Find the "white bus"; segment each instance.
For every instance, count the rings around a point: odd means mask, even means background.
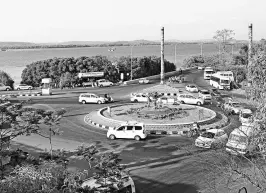
[[[233,72],[231,71],[219,71],[215,74],[225,77],[226,77],[230,79],[230,81],[234,81],[234,79]]]
[[[204,79],[205,79],[209,80],[211,76],[214,72],[214,70],[210,67],[206,67],[204,70]]]
[[[226,89],[230,89],[230,84],[231,82],[229,78],[225,77],[215,74],[213,74],[210,78],[210,85],[221,90]]]

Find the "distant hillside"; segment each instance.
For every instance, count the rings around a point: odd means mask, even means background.
[[[160,44],[160,40],[146,40],[140,39],[142,40],[126,41],[72,41],[53,43],[41,43],[19,42],[0,42],[0,48],[9,49],[29,49],[48,48],[65,48],[86,47],[106,47],[121,46],[142,45],[158,45]],[[170,40],[165,40],[165,44],[167,45],[171,45],[179,43],[180,44],[197,44],[201,43],[206,44],[212,44],[217,42],[212,39],[196,40],[184,40],[168,39]],[[235,43],[240,44],[245,44],[249,42],[245,40],[244,40],[236,40]],[[256,42],[258,41],[253,41]]]
[[[35,46],[38,44],[27,42],[0,42],[0,47],[8,47],[23,46]]]

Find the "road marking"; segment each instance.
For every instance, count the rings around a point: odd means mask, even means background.
[[[89,131],[93,133],[105,136],[107,134],[105,134],[95,131],[92,130],[79,125],[69,120],[66,120],[75,126],[79,127],[87,131]]]

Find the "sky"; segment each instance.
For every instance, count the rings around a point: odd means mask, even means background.
[[[48,42],[79,41],[124,41],[144,39],[149,40],[159,40],[162,26],[165,28],[165,39],[188,40],[193,40],[212,39],[217,30],[228,29],[234,30],[236,39],[241,40],[247,40],[248,36],[248,24],[252,22],[254,39],[259,40],[266,37],[266,14],[265,10],[266,4],[266,0],[0,0],[0,14],[1,22],[0,41],[16,41],[41,43]]]

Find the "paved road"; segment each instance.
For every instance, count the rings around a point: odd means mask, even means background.
[[[91,111],[107,105],[88,104],[84,105],[78,103],[78,96],[80,92],[87,92],[92,91],[95,93],[110,93],[118,102],[114,103],[124,103],[129,102],[129,96],[130,92],[138,91],[146,87],[154,86],[154,84],[146,85],[118,86],[101,89],[97,88],[68,90],[76,94],[69,97],[65,97],[50,99],[43,98],[33,99],[33,103],[48,108],[64,108],[68,111],[61,123],[61,127],[63,134],[59,137],[54,137],[54,147],[64,147],[67,149],[71,149],[81,143],[89,144],[93,143],[97,145],[101,152],[112,151],[119,153],[124,164],[130,164],[130,166],[158,162],[167,162],[163,164],[144,170],[139,170],[131,171],[135,181],[139,192],[194,192],[202,186],[197,183],[201,176],[194,164],[186,167],[185,163],[176,162],[173,164],[167,164],[168,160],[180,158],[180,161],[184,161],[191,162],[190,158],[185,158],[180,156],[180,147],[186,147],[196,151],[200,149],[193,147],[193,140],[184,137],[172,136],[151,136],[145,141],[137,142],[133,140],[119,140],[111,141],[106,138],[106,131],[90,126],[86,125],[83,120],[85,115]],[[25,143],[35,141],[35,146],[41,148],[48,147],[47,141],[35,136],[33,137],[21,137],[17,139],[16,145],[19,146],[19,143]],[[208,87],[208,84],[203,80],[199,78],[203,73],[195,70],[186,78],[190,82],[195,83],[201,87]],[[73,160],[70,166],[73,168],[77,166],[80,168],[85,168],[85,164],[81,161]],[[61,91],[56,92],[58,95]]]

